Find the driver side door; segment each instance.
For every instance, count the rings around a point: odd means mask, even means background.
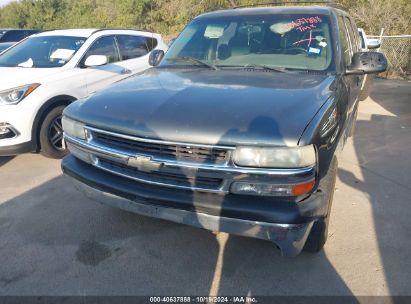
[[[362,76],[358,75],[344,75],[343,77],[347,90],[348,95],[346,100],[347,112],[347,118],[350,123],[352,121],[352,117],[356,110],[358,104],[359,94],[362,82]],[[340,14],[338,21],[340,42],[342,54],[343,63],[345,68],[351,65],[353,53],[357,51],[357,50],[353,48],[349,34],[348,28],[346,22],[344,21],[345,17]]]
[[[80,61],[80,67],[85,74],[84,78],[86,82],[87,94],[90,95],[102,89],[103,89],[125,77],[128,72],[124,67],[119,64],[121,59],[120,55],[114,35],[110,35],[97,38]],[[106,56],[108,60],[108,64],[102,66],[92,67],[86,67],[85,64],[86,59],[92,55],[101,55]]]

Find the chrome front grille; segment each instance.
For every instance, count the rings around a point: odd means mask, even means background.
[[[86,127],[86,140],[80,139],[65,135],[66,142],[71,153],[81,160],[109,173],[142,183],[164,187],[194,191],[217,193],[229,193],[231,184],[236,181],[256,181],[270,183],[293,183],[299,180],[305,180],[315,178],[315,168],[284,169],[241,168],[234,165],[231,159],[235,147],[219,145],[209,145],[175,142],[143,138],[112,132],[91,127]]]
[[[113,148],[124,150],[130,153],[133,153],[141,155],[148,155],[157,158],[180,161],[214,164],[223,164],[228,160],[227,156],[228,156],[227,150],[217,148],[201,147],[189,145],[168,144],[156,142],[141,141],[134,139],[124,137],[120,137],[105,133],[95,131],[91,131],[92,138],[97,143]]]
[[[189,189],[195,188],[198,189],[210,189],[219,190],[223,182],[222,178],[216,178],[201,176],[187,176],[182,172],[173,173],[157,171],[158,172],[145,172],[121,163],[102,158],[98,158],[97,166],[104,170],[111,172],[114,172],[138,181],[142,181],[156,184],[171,185]]]
[[[95,150],[93,154],[93,165],[107,172],[145,183],[195,191],[226,192],[223,173],[211,174],[203,171],[199,173],[199,168],[206,167],[210,169],[227,167],[234,147],[175,142],[143,138],[112,132],[91,127],[86,127],[87,140],[85,144]],[[143,163],[139,163],[142,158]]]

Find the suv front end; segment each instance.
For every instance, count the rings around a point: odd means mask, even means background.
[[[213,12],[197,17],[184,29],[157,66],[136,77],[132,77],[84,101],[75,102],[65,109],[63,123],[66,141],[71,154],[62,161],[62,169],[89,198],[124,210],[206,229],[268,240],[276,244],[284,256],[296,256],[303,250],[317,252],[323,247],[326,239],[337,165],[334,153],[346,129],[345,108],[338,103],[345,93],[336,72],[337,62],[333,11],[327,8],[306,7],[244,9]],[[154,66],[161,60],[153,60]]]
[[[303,248],[315,220],[324,215],[328,188],[318,192],[317,167],[317,156],[314,146],[298,147],[243,147],[212,145],[205,145],[157,140],[131,136],[90,126],[65,116],[63,122],[67,145],[72,155],[66,157],[63,161],[62,166],[64,173],[72,177],[77,187],[91,199],[119,208],[140,214],[190,225],[213,231],[219,231],[273,241],[281,249],[283,256],[297,256]],[[262,167],[273,166],[278,168]]]

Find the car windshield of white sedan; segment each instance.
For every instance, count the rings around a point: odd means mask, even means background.
[[[35,68],[51,68],[64,66],[74,55],[87,39],[82,37],[58,36],[41,36],[39,37],[33,37],[24,41],[0,55],[0,67],[12,67]]]
[[[249,67],[294,69],[324,71],[331,69],[333,65],[333,58],[331,34],[328,16],[312,14],[266,14],[264,15],[209,17],[202,17],[189,24],[174,42],[162,61],[161,66],[172,66],[191,65],[219,67]]]

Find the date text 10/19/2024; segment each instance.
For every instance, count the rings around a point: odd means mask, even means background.
[[[150,297],[150,303],[258,303],[258,300],[256,298],[252,297],[239,296],[229,297],[219,296],[221,297],[200,296],[190,297],[186,296],[184,297]]]

